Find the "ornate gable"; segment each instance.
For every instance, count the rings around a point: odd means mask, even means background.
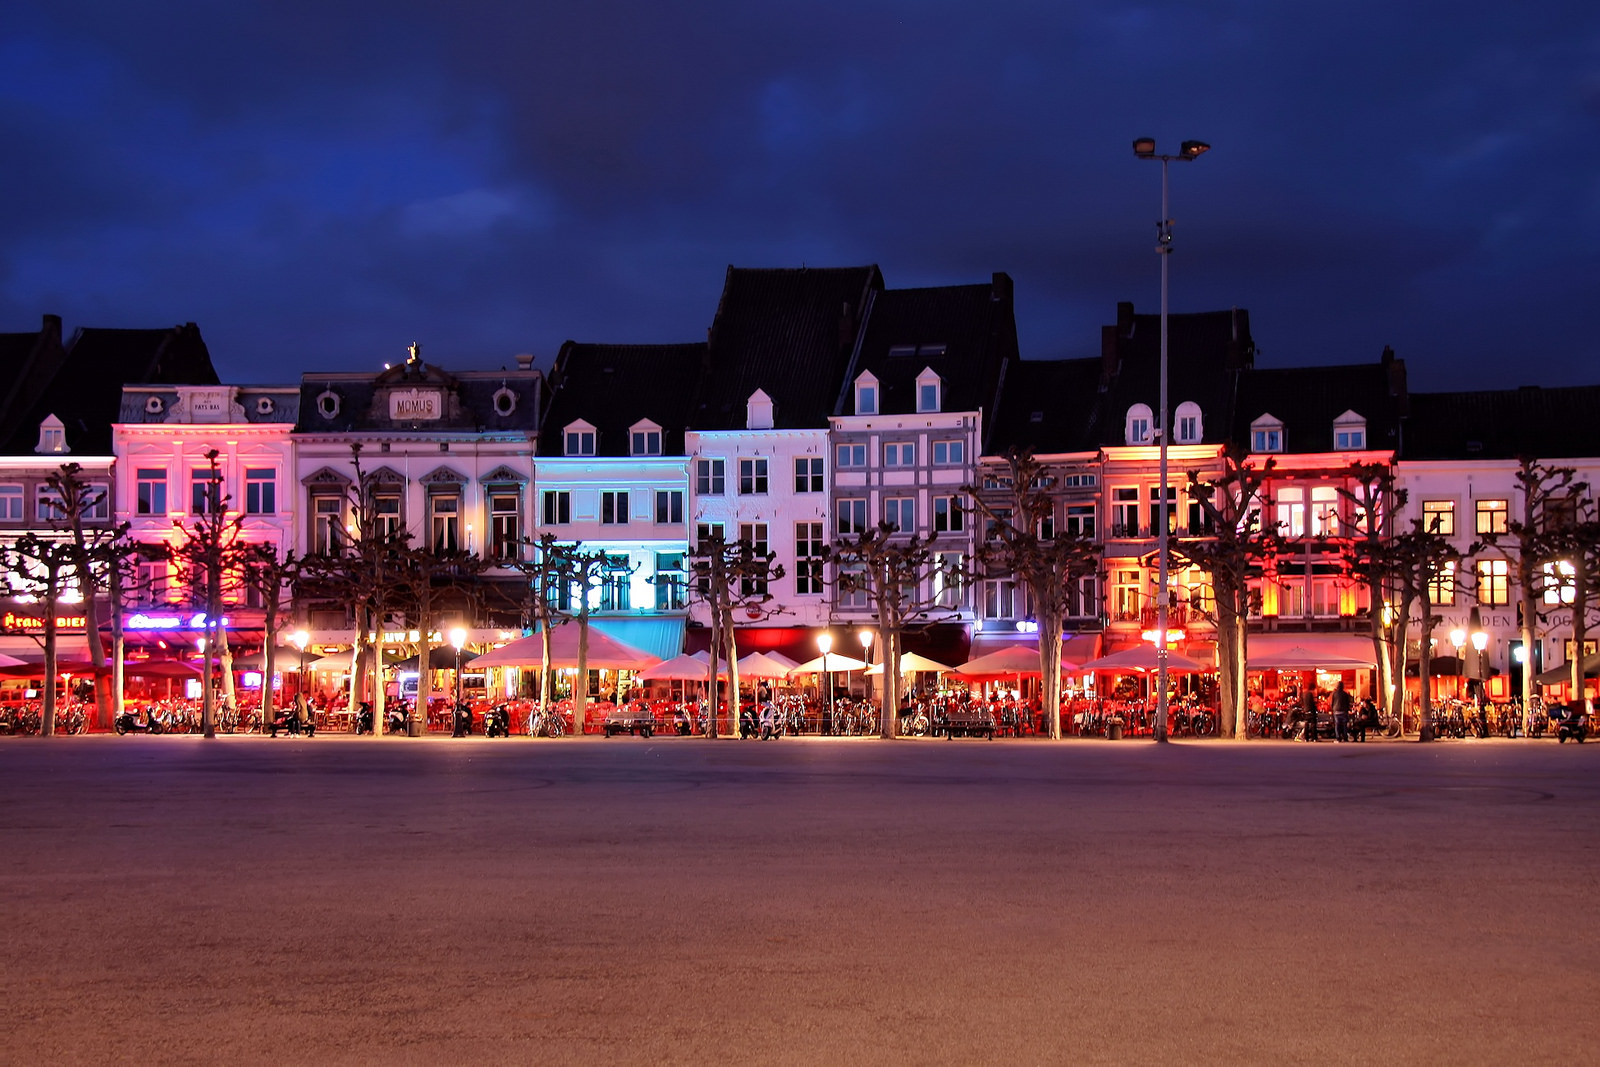
[[[480,477],[479,481],[484,484],[497,483],[507,483],[524,484],[528,481],[528,477],[506,465],[502,464]]]
[[[441,466],[418,479],[423,484],[433,486],[454,486],[465,485],[468,481],[467,477],[446,466]]]
[[[301,479],[303,486],[313,486],[347,487],[352,484],[352,479],[348,476],[331,467],[324,466]]]

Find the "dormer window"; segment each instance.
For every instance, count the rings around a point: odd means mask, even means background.
[[[942,410],[942,384],[939,375],[930,368],[925,368],[916,380],[917,398],[917,412],[922,413],[938,412]]]
[[[568,425],[564,430],[564,454],[568,456],[594,456],[596,452],[596,431],[592,424],[580,420]]]
[[[65,441],[64,425],[56,415],[50,414],[41,421],[39,436],[36,452],[40,454],[65,453],[70,451]]]
[[[757,389],[747,400],[746,430],[765,430],[774,428],[773,401],[763,390]]]
[[[1177,406],[1174,416],[1174,442],[1181,444],[1199,444],[1203,437],[1203,424],[1202,413],[1199,405],[1191,401],[1185,401]]]
[[[1284,437],[1282,421],[1271,414],[1263,414],[1251,424],[1251,451],[1258,453],[1278,453],[1284,451]]]
[[[1148,405],[1140,403],[1129,407],[1125,422],[1125,443],[1129,445],[1149,445],[1153,438],[1152,430],[1153,422],[1152,411]]]
[[[1357,451],[1366,449],[1366,422],[1364,418],[1353,411],[1348,410],[1334,421],[1333,425],[1335,448],[1340,451]]]
[[[630,456],[658,456],[662,454],[662,434],[660,426],[647,420],[643,420],[630,427]]]
[[[864,371],[855,381],[855,415],[877,415],[879,411],[879,382],[870,371]]]

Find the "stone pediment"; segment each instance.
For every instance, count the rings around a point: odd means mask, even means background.
[[[511,483],[524,484],[529,480],[528,476],[513,469],[503,463],[479,478],[480,483]]]
[[[418,479],[422,483],[428,485],[464,485],[468,482],[468,478],[448,466],[441,466]]]
[[[407,480],[403,474],[391,467],[381,466],[367,473],[366,480],[372,484],[404,484]]]
[[[346,487],[352,484],[352,477],[328,466],[324,466],[301,479],[302,485],[309,486],[323,486]]]

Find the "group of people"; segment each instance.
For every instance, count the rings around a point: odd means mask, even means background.
[[[1333,739],[1340,742],[1351,741],[1365,741],[1367,730],[1378,727],[1379,720],[1375,704],[1370,697],[1364,698],[1358,706],[1340,679],[1327,697],[1327,710],[1333,726]],[[1320,741],[1319,720],[1320,711],[1315,688],[1309,687],[1302,692],[1300,715],[1305,724],[1304,739],[1308,742]]]

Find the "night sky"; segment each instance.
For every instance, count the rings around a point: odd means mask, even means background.
[[[198,321],[225,382],[294,381],[303,369],[379,367],[419,340],[428,359],[456,368],[506,366],[522,350],[548,360],[562,341],[671,342],[704,339],[727,267],[881,265],[890,287],[983,282],[996,270],[1012,274],[1024,356],[1092,356],[1119,299],[1159,310],[1159,167],[1131,156],[1134,136],[1211,141],[1210,155],[1173,167],[1173,311],[1248,307],[1263,367],[1375,360],[1387,343],[1410,363],[1413,390],[1600,382],[1593,304],[1600,295],[1600,6],[1594,0],[1511,4],[1273,0],[1201,3],[706,2],[227,2],[152,3],[9,0],[0,34],[0,331],[33,331],[46,311],[75,326],[151,327]]]

